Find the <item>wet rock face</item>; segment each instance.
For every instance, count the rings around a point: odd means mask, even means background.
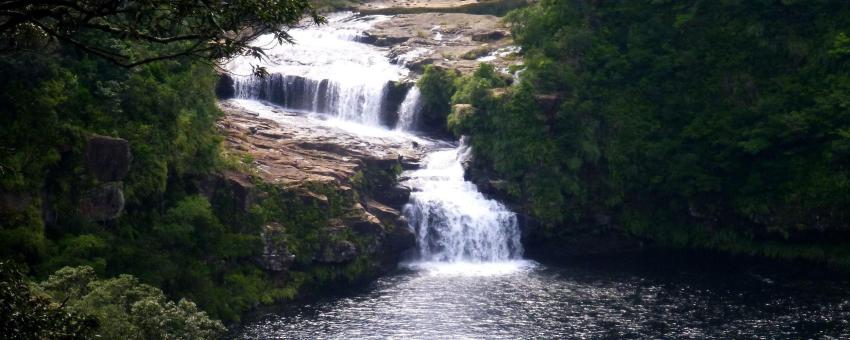
[[[485,30],[476,32],[471,35],[471,39],[474,41],[483,42],[496,41],[501,39],[507,36],[509,34],[505,31],[501,30]]]
[[[230,75],[226,74],[221,74],[216,84],[215,90],[216,96],[220,99],[229,99],[235,97],[235,89],[234,87],[235,83],[233,79]]]
[[[101,182],[106,182],[119,181],[126,175],[129,170],[132,159],[129,143],[125,139],[102,136],[94,136],[88,140],[86,148],[86,165],[88,170]]]
[[[328,264],[337,264],[349,262],[356,258],[358,254],[355,246],[352,242],[345,240],[333,240],[325,242],[321,248],[315,259],[316,262]]]
[[[384,242],[384,244],[389,253],[398,253],[415,247],[416,243],[416,237],[413,231],[406,225],[402,226],[397,226],[392,232],[388,234]]]
[[[249,175],[243,173],[232,171],[222,171],[224,172],[211,174],[204,177],[199,180],[196,185],[198,192],[212,202],[217,195],[222,195],[232,200],[235,207],[245,212],[249,211],[251,206],[256,201],[256,191]]]
[[[357,41],[362,43],[371,44],[376,46],[383,47],[391,46],[403,43],[410,39],[410,37],[402,35],[396,35],[378,34],[374,33],[364,32],[363,36],[358,38]]]
[[[381,116],[380,123],[384,126],[392,128],[395,127],[399,117],[399,109],[407,94],[413,84],[408,82],[391,81],[386,84],[386,89],[384,93],[384,97],[381,103]]]
[[[375,239],[379,239],[385,235],[385,229],[380,220],[372,214],[364,210],[356,219],[351,220],[348,224],[352,231],[359,235],[366,236]]]
[[[111,220],[119,217],[123,209],[125,202],[120,182],[104,183],[84,193],[79,203],[78,209],[81,216],[92,221],[102,221]]]
[[[276,272],[286,271],[294,261],[295,255],[290,252],[285,242],[285,230],[279,223],[271,223],[263,227],[261,234],[261,238],[263,243],[263,253],[258,260],[261,267],[266,270]]]

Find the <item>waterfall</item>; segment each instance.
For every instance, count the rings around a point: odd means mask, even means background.
[[[523,250],[520,241],[520,235],[516,215],[499,202],[484,197],[472,183],[464,180],[464,170],[461,164],[461,158],[465,149],[463,145],[458,148],[433,152],[427,157],[424,168],[410,173],[415,190],[404,210],[405,216],[416,233],[420,260],[439,262],[490,262],[520,259]]]
[[[398,123],[396,129],[407,131],[412,131],[416,129],[416,119],[421,109],[420,92],[417,86],[413,86],[406,95],[400,106]]]
[[[281,106],[287,109],[301,111],[333,115],[342,119],[368,125],[378,126],[380,122],[382,105],[386,90],[386,83],[369,82],[350,84],[343,83],[330,79],[311,79],[295,75],[273,74],[266,77],[246,76],[234,78],[236,98],[245,99],[265,100]]]
[[[380,127],[394,125],[397,133],[416,138],[406,132],[415,130],[421,105],[419,89],[414,86],[409,90],[395,83],[406,77],[408,70],[401,65],[389,63],[385,49],[357,42],[363,29],[382,18],[347,15],[331,15],[327,25],[293,29],[289,32],[297,43],[293,45],[280,45],[270,36],[261,37],[253,44],[267,48],[268,59],[261,62],[271,75],[264,77],[249,76],[255,59],[237,58],[227,65],[233,76],[236,98],[267,101],[291,110],[332,115],[342,120]],[[462,141],[459,148],[433,151],[425,158],[424,168],[406,173],[415,188],[403,213],[417,234],[420,263],[500,263],[521,258],[522,250],[516,216],[503,205],[482,195],[472,183],[464,180],[464,170],[461,163],[467,149]],[[362,124],[351,130],[365,134]],[[388,111],[398,115],[397,119],[387,119]]]
[[[392,64],[385,55],[386,51],[356,41],[362,37],[362,32],[375,23],[387,18],[382,16],[357,17],[351,13],[329,14],[327,25],[299,27],[288,31],[296,44],[281,44],[270,34],[257,39],[252,45],[265,48],[268,57],[260,61],[247,57],[236,58],[227,64],[227,69],[233,74],[236,98],[244,99],[265,100],[291,110],[331,115],[345,120],[373,126],[378,126],[386,121],[394,121],[385,117],[387,110],[387,87],[389,82],[398,81],[410,72],[404,67]],[[264,66],[270,75],[262,78],[251,75],[253,66]],[[398,101],[390,111],[398,110]]]

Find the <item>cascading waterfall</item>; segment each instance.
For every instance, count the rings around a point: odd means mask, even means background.
[[[490,262],[520,259],[523,250],[520,241],[520,236],[516,215],[499,202],[484,197],[472,183],[464,180],[464,171],[461,162],[466,153],[465,147],[462,143],[457,149],[444,150],[433,152],[427,157],[424,168],[410,173],[416,191],[411,194],[410,202],[406,205],[404,213],[410,224],[416,231],[420,260],[440,262]]]
[[[406,95],[399,108],[399,117],[396,129],[404,131],[412,131],[416,129],[416,119],[421,109],[420,95],[420,91],[417,86],[413,86]]]
[[[281,106],[287,109],[301,111],[333,115],[342,119],[374,126],[380,125],[381,111],[386,89],[386,83],[370,83],[348,84],[328,79],[317,80],[298,76],[279,74],[273,74],[263,78],[252,76],[235,78],[235,90],[236,98],[245,99],[265,100]]]
[[[254,44],[267,47],[269,59],[262,63],[271,75],[261,78],[246,75],[234,77],[236,98],[265,100],[292,110],[329,114],[345,120],[379,127],[389,82],[403,78],[408,72],[403,66],[391,64],[381,49],[357,42],[360,32],[382,17],[358,17],[348,14],[330,16],[328,25],[295,29],[289,32],[296,41],[296,45],[279,45],[269,36],[262,37]],[[468,263],[497,262],[520,259],[522,251],[516,216],[499,202],[485,198],[472,183],[464,180],[464,170],[461,164],[467,149],[461,141],[461,146],[455,149],[433,151],[426,159],[424,168],[408,173],[415,189],[403,212],[418,236],[419,259],[421,263],[434,262]],[[407,93],[397,108],[399,114],[396,131],[415,131],[421,107],[419,89],[414,86]],[[252,59],[237,58],[228,65],[231,72],[237,74],[250,74]]]
[[[279,44],[272,35],[261,36],[253,45],[267,48],[268,59],[259,62],[249,57],[239,57],[228,63],[228,69],[234,76],[236,98],[270,101],[287,109],[332,115],[341,119],[378,127],[381,122],[389,82],[399,80],[408,73],[407,69],[390,63],[383,51],[372,46],[357,42],[363,31],[378,21],[386,20],[381,16],[358,17],[348,13],[328,15],[328,24],[294,29],[288,31],[296,44]],[[253,66],[265,67],[270,76],[258,77],[251,75]]]

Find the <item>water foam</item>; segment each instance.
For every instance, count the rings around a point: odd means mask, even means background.
[[[416,233],[420,260],[428,262],[445,262],[449,263],[470,262],[478,263],[507,261],[520,259],[523,252],[516,215],[499,202],[487,198],[479,192],[474,184],[464,179],[464,171],[459,157],[465,148],[462,146],[455,149],[437,151],[428,155],[424,168],[408,173],[415,191],[411,195],[410,201],[404,208],[405,216]]]

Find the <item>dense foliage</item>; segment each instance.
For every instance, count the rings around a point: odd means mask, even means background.
[[[89,46],[114,48],[132,58],[115,60],[63,39],[2,33],[8,48],[0,53],[0,177],[0,257],[24,264],[27,274],[43,279],[65,266],[84,267],[60,270],[43,285],[58,300],[68,299],[65,307],[100,318],[105,334],[154,338],[188,334],[204,338],[220,329],[215,322],[207,320],[191,301],[212,317],[234,322],[249,308],[294,296],[305,283],[314,288],[334,280],[350,280],[372,267],[365,256],[345,265],[311,265],[312,256],[320,246],[320,229],[342,214],[338,207],[352,198],[335,197],[329,188],[312,189],[325,194],[336,208],[330,210],[290,192],[269,186],[258,187],[268,199],[260,203],[237,197],[220,174],[228,169],[249,170],[232,156],[223,154],[215,124],[221,113],[216,106],[213,90],[217,76],[207,59],[220,56],[188,54],[126,69],[143,58],[167,55],[187,42],[175,46],[147,41],[148,35],[175,33],[214,23],[196,21],[199,11],[215,10],[229,21],[240,19],[283,33],[278,20],[291,21],[309,11],[305,1],[237,2],[241,9],[259,8],[241,17],[230,5],[211,9],[192,8],[176,14],[171,7],[194,2],[162,2],[162,14],[143,13],[137,22],[124,22],[126,14],[104,13],[92,22],[73,19],[89,6],[130,6],[134,11],[156,3],[118,2],[82,2],[85,6],[44,18],[51,25],[60,25],[65,18],[74,23],[62,32]],[[127,139],[132,156],[129,173],[117,183],[102,183],[85,160],[87,140],[97,135]],[[272,222],[280,224],[288,248],[296,253],[297,268],[283,274],[264,271],[259,263],[263,250],[262,227]],[[109,184],[120,189],[125,203],[119,217],[100,221],[81,215],[80,202],[93,189]],[[55,281],[72,273],[83,290],[72,296]],[[109,22],[131,31],[126,34],[115,34],[87,24]],[[238,46],[230,46],[225,55],[242,53]],[[92,273],[113,279],[96,280]],[[37,4],[26,11],[44,7]],[[337,237],[355,239],[350,234]],[[7,15],[0,20],[15,20]]]
[[[262,48],[250,44],[257,36],[272,33],[279,42],[292,41],[285,29],[296,25],[307,14],[317,23],[323,20],[313,9],[308,0],[241,1],[217,2],[191,0],[187,1],[154,0],[140,1],[112,1],[90,0],[56,1],[0,1],[0,52],[37,50],[56,40],[121,66],[131,67],[157,61],[189,56],[213,62],[236,55],[263,56]],[[112,39],[119,39],[120,43],[116,45]]]
[[[220,321],[212,320],[193,303],[184,299],[177,302],[169,301],[159,289],[139,282],[134,276],[124,275],[111,279],[99,280],[91,267],[62,268],[39,285],[41,289],[57,301],[62,301],[63,307],[78,314],[96,317],[99,322],[97,336],[109,339],[214,339],[226,330]]]
[[[0,333],[6,339],[82,339],[89,338],[95,335],[99,325],[95,318],[72,311],[44,294],[35,286],[27,281],[22,273],[8,262],[0,262],[0,307]]]
[[[786,258],[805,258],[850,265],[850,215],[850,113],[850,4],[842,1],[634,1],[614,2],[547,0],[509,15],[515,39],[522,46],[526,64],[521,83],[507,90],[492,90],[487,98],[455,96],[455,103],[475,103],[474,113],[462,110],[449,118],[455,131],[470,135],[478,164],[507,182],[505,189],[524,204],[548,229],[553,238],[576,226],[620,225],[631,234],[667,245],[708,248]]]

